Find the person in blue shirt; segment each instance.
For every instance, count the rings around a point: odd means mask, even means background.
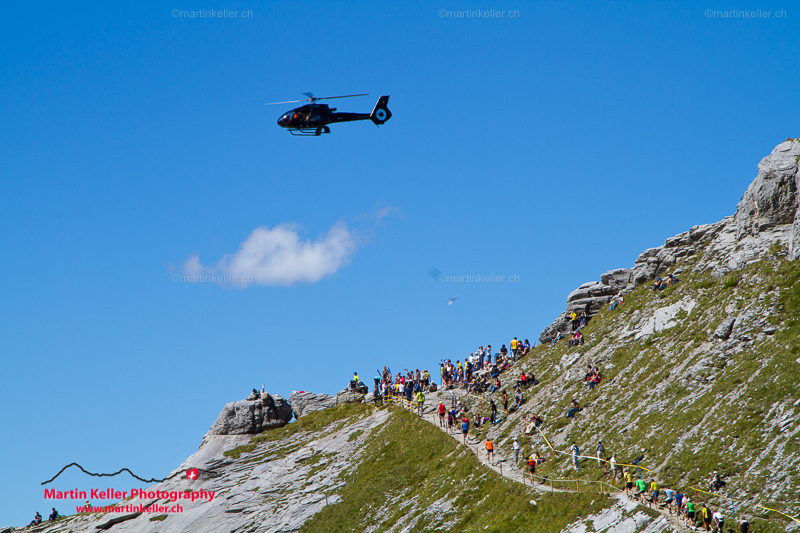
[[[672,513],[671,509],[674,498],[675,493],[672,489],[666,488],[664,488],[663,491],[666,497],[665,502],[667,509],[670,514]]]

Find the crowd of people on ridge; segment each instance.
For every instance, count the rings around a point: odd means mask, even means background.
[[[435,410],[439,426],[450,434],[461,433],[462,443],[466,444],[470,428],[499,423],[499,407],[507,415],[520,407],[524,401],[523,388],[539,383],[532,373],[523,372],[514,384],[513,406],[508,406],[511,399],[508,389],[502,389],[501,374],[510,368],[519,358],[529,354],[532,348],[527,339],[523,342],[513,338],[510,351],[503,344],[492,359],[491,345],[481,346],[462,361],[440,360],[441,383],[444,390],[459,388],[475,394],[501,392],[501,397],[488,397],[489,416],[482,415],[477,409],[472,410],[460,399],[448,408],[441,400]],[[614,455],[606,462],[604,445],[600,441],[596,448],[598,464],[602,466],[613,483],[624,480],[626,493],[653,507],[664,508],[689,525],[720,532],[725,519],[721,511],[713,512],[703,503],[699,510],[688,496],[668,488],[660,488],[656,479],[651,479],[649,483],[642,479],[635,480],[628,468],[622,468]],[[418,411],[421,415],[425,392],[437,390],[427,371],[399,373],[393,376],[385,366],[380,377],[375,378],[374,398],[384,399],[390,396],[401,397],[416,403]],[[535,448],[524,454],[519,439],[513,441],[514,465],[518,466],[521,457],[532,483],[538,468],[546,460]],[[588,389],[593,390],[603,379],[600,368],[589,364],[584,379]],[[488,437],[484,443],[487,459],[492,463],[495,455],[495,445]],[[566,416],[572,418],[583,409],[574,398]],[[715,471],[711,487],[715,491],[726,484]],[[578,333],[586,324],[586,315],[576,315]],[[533,423],[531,429],[541,427],[542,419],[537,413],[530,418]],[[749,533],[749,523],[745,520],[740,520],[740,533]],[[574,459],[577,468],[579,462],[579,447],[573,442]]]
[[[513,386],[513,406],[509,407],[509,390],[504,388],[500,376],[522,357],[528,355],[533,347],[527,339],[521,341],[514,337],[507,349],[505,344],[493,355],[491,345],[481,346],[462,361],[440,360],[440,376],[443,390],[459,389],[475,394],[502,392],[501,398],[488,397],[489,416],[483,416],[476,410],[471,416],[469,407],[459,400],[449,408],[441,401],[436,408],[439,426],[451,434],[456,434],[459,427],[464,445],[471,428],[500,422],[497,398],[506,416],[518,408],[526,401],[522,390],[539,383],[534,374],[523,371]],[[724,517],[720,511],[712,512],[704,502],[698,509],[688,496],[672,489],[660,487],[656,480],[634,479],[629,469],[620,466],[614,454],[607,462],[602,441],[596,447],[598,463],[616,486],[618,481],[624,482],[625,493],[653,507],[664,508],[690,526],[723,532]],[[377,402],[393,398],[401,398],[415,405],[418,413],[422,415],[426,393],[439,390],[427,370],[414,369],[394,374],[385,366],[374,378],[373,399]],[[521,456],[532,483],[538,466],[546,461],[535,448],[524,455],[519,441],[516,437],[513,442],[514,464],[518,467]],[[578,313],[572,311],[569,316],[573,333],[570,345],[583,344],[581,331],[588,323],[589,317],[586,312]],[[584,379],[590,391],[604,380],[599,368],[589,363]],[[347,388],[361,392],[368,391],[355,372]],[[566,414],[566,418],[572,418],[583,409],[574,398]],[[715,471],[711,488],[714,493],[726,484]],[[487,438],[485,444],[487,460],[494,461],[494,443]],[[575,467],[579,469],[579,448],[574,441],[571,449]],[[542,418],[537,414],[532,414],[532,429],[541,427]],[[250,399],[258,399],[266,394],[262,384],[262,392],[253,389]],[[740,519],[740,533],[748,533],[749,523]],[[624,300],[619,296],[609,304],[612,310]],[[670,274],[665,287],[680,281]],[[562,338],[559,331],[550,345]]]

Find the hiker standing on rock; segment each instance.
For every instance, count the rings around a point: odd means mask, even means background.
[[[512,447],[514,455],[514,465],[517,466],[518,464],[518,460],[521,453],[521,446],[517,438],[515,438],[513,442]]]
[[[487,454],[487,461],[491,464],[492,464],[494,457],[493,443],[488,437],[485,443]]]

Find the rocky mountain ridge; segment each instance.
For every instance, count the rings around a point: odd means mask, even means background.
[[[789,139],[779,145],[759,163],[757,176],[744,193],[735,214],[716,223],[694,226],[689,230],[667,239],[663,245],[645,250],[635,260],[633,267],[615,269],[601,274],[600,280],[582,284],[568,295],[566,310],[539,335],[540,343],[549,342],[559,333],[568,334],[568,315],[573,311],[594,313],[608,304],[612,298],[629,293],[632,289],[669,273],[681,275],[684,268],[673,269],[677,263],[698,253],[699,248],[704,248],[703,258],[691,268],[694,273],[708,273],[719,278],[733,271],[740,270],[768,255],[770,247],[784,247],[788,259],[797,259],[800,255],[800,177],[797,160],[800,156],[800,142],[796,139]]]
[[[526,390],[523,406],[502,416],[503,422],[471,429],[473,440],[494,439],[499,454],[511,458],[511,441],[520,437],[527,452],[535,450],[549,458],[539,473],[553,479],[607,480],[603,469],[587,462],[577,472],[570,460],[551,452],[528,423],[533,412],[544,418],[543,430],[556,449],[564,452],[575,441],[587,452],[600,440],[623,462],[643,454],[643,463],[663,485],[675,488],[705,487],[709,472],[718,469],[729,483],[722,497],[732,498],[757,531],[798,531],[796,524],[756,506],[766,503],[794,516],[800,514],[800,395],[796,385],[800,366],[800,244],[800,142],[788,139],[761,161],[756,179],[746,191],[734,215],[716,223],[694,227],[641,254],[630,268],[613,269],[569,294],[565,311],[539,335],[543,343],[501,376],[504,387],[494,394],[468,395],[458,390],[430,395],[428,410],[439,400],[469,404],[472,413],[488,413],[488,402],[509,391],[518,371],[534,372],[541,384]],[[658,515],[596,493],[546,494],[498,479],[441,432],[406,411],[348,404],[345,391],[336,396],[294,391],[287,401],[278,395],[227,403],[195,453],[152,490],[179,491],[204,489],[217,495],[211,502],[187,502],[182,513],[101,513],[76,515],[28,531],[60,533],[104,530],[152,532],[207,531],[253,532],[376,531],[601,531],[650,532],[673,528]],[[592,315],[581,346],[567,346],[565,339],[549,345],[554,336],[571,334],[568,312],[588,309]],[[683,281],[662,291],[651,291],[648,282],[666,273],[675,273]],[[589,364],[601,370],[604,380],[590,391],[582,378]],[[583,410],[571,420],[563,416],[572,398],[579,400]],[[187,479],[185,473],[190,466],[200,469],[197,480]],[[136,498],[124,504],[151,504],[155,500]],[[614,310],[607,309],[610,299],[625,298]]]

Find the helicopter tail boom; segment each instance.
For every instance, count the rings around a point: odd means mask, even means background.
[[[372,112],[369,116],[370,119],[374,124],[379,125],[383,124],[391,118],[392,114],[387,105],[388,105],[389,96],[381,96],[375,106]]]

